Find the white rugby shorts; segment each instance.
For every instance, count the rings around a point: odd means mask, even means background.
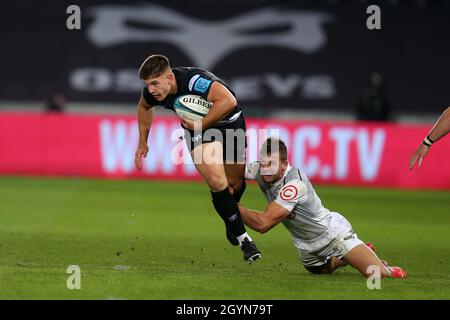
[[[351,224],[341,215],[334,213],[338,215],[338,219],[335,226],[332,227],[338,228],[338,233],[329,243],[322,248],[314,252],[309,251],[298,248],[301,262],[305,266],[321,266],[327,263],[330,258],[334,256],[340,259],[344,257],[349,252],[358,245],[364,244],[353,230]]]

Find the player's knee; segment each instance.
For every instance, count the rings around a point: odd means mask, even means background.
[[[228,187],[228,183],[226,179],[227,178],[217,174],[211,174],[206,179],[209,186],[212,191],[217,192],[221,191]]]
[[[241,190],[242,186],[243,179],[231,179],[227,181],[230,187],[231,187],[233,191],[232,193],[237,193]]]
[[[330,274],[334,271],[327,265],[323,265],[321,266],[304,266],[306,270],[307,270],[311,273],[316,274]]]

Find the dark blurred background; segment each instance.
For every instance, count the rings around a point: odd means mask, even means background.
[[[382,1],[307,0],[277,1],[233,0],[143,1],[25,1],[4,2],[0,33],[2,41],[1,57],[0,108],[62,111],[67,110],[110,111],[112,105],[121,112],[134,112],[142,84],[137,75],[138,66],[149,54],[162,53],[169,57],[173,66],[196,66],[209,69],[230,83],[248,114],[256,116],[294,115],[309,112],[329,117],[343,115],[364,120],[394,120],[411,115],[439,115],[450,100],[449,76],[450,72],[450,1],[406,1],[402,0]],[[367,6],[377,4],[381,10],[381,30],[369,30],[366,26]],[[81,30],[68,30],[66,8],[74,3],[81,8]]]

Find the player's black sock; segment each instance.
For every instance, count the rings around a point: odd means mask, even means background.
[[[233,235],[237,236],[241,235],[246,232],[245,227],[241,218],[240,214],[239,209],[235,200],[229,191],[228,187],[222,191],[216,192],[211,192],[212,196],[212,200],[214,207],[225,223]]]
[[[246,188],[246,183],[244,178],[242,181],[241,188],[233,193],[233,196],[236,201],[236,203],[239,203],[241,198],[244,193]]]

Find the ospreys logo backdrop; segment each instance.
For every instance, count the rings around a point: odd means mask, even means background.
[[[195,66],[208,69],[226,80],[236,92],[241,105],[256,106],[273,109],[283,107],[346,110],[354,109],[362,91],[368,84],[371,73],[378,72],[384,77],[386,93],[395,111],[439,111],[450,99],[447,77],[450,73],[449,50],[450,19],[443,8],[409,6],[406,11],[402,6],[381,6],[382,30],[368,30],[366,24],[367,16],[364,5],[342,6],[312,2],[307,5],[273,5],[255,6],[253,2],[233,2],[233,6],[222,0],[214,1],[214,11],[206,1],[165,5],[164,2],[100,1],[79,2],[81,10],[81,30],[66,29],[66,2],[28,1],[6,4],[6,13],[1,32],[3,40],[1,66],[3,75],[0,85],[0,93],[3,100],[26,100],[43,99],[55,92],[62,92],[72,101],[136,103],[142,84],[137,75],[137,69],[145,57],[153,53],[163,53],[170,57],[173,66]]]

